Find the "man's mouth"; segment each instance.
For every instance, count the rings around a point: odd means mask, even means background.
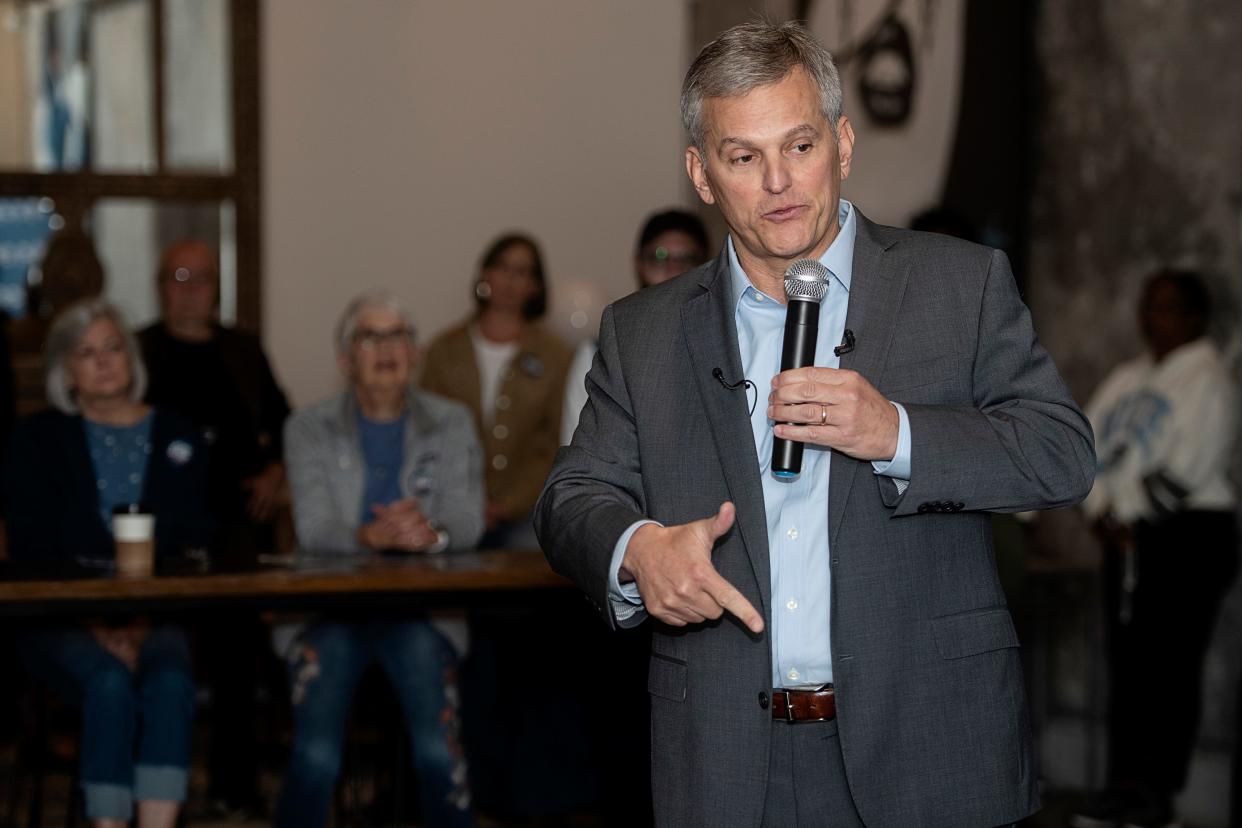
[[[766,212],[762,215],[766,220],[779,222],[789,220],[800,216],[805,209],[805,205],[791,205]]]

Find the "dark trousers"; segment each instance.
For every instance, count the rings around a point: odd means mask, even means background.
[[[1110,682],[1109,751],[1110,782],[1116,786],[1141,789],[1158,796],[1171,796],[1184,786],[1199,723],[1203,664],[1221,603],[1236,569],[1237,525],[1232,512],[1184,512],[1156,524],[1140,523],[1134,529],[1137,581],[1132,597],[1129,623],[1120,623],[1122,554],[1110,549],[1105,560],[1106,609],[1109,619]]]
[[[844,764],[839,743],[837,721],[790,723],[781,721],[773,722],[768,777],[762,824],[763,828],[862,828],[863,823],[856,810],[847,785]]]

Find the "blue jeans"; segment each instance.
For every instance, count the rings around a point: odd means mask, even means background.
[[[471,824],[470,798],[466,777],[466,764],[459,740],[457,661],[452,645],[429,623],[422,620],[393,622],[322,622],[309,627],[292,647],[289,666],[295,730],[292,754],[277,809],[275,825],[290,828],[316,828],[325,824],[340,765],[346,726],[354,692],[363,672],[372,661],[377,661],[385,672],[402,706],[413,754],[424,826],[467,826]]]
[[[189,650],[185,635],[178,627],[153,628],[141,647],[136,673],[103,648],[86,628],[61,628],[21,634],[18,649],[30,671],[47,684],[53,692],[82,710],[82,734],[78,766],[88,819],[131,819],[134,799],[184,802],[188,785],[195,692]]]

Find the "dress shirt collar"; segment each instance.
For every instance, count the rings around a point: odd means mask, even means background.
[[[819,260],[830,272],[835,279],[848,293],[851,285],[853,256],[857,229],[856,212],[848,200],[839,199],[839,217],[840,229],[836,237]],[[756,294],[761,293],[750,281],[740,266],[731,235],[727,239],[727,251],[735,308],[749,289]]]

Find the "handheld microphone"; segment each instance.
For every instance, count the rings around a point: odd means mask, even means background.
[[[781,372],[814,364],[818,330],[820,306],[828,290],[830,271],[816,260],[804,259],[793,263],[786,272],[784,284],[788,303],[783,342]],[[795,479],[801,471],[804,443],[773,437],[771,472],[779,478]]]

